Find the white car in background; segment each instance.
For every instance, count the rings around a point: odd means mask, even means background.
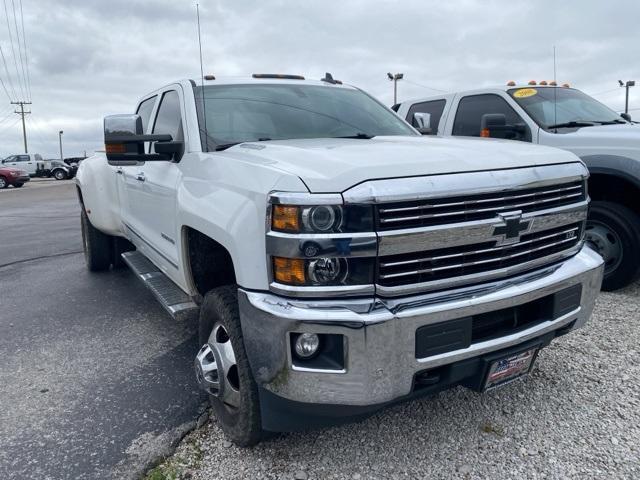
[[[31,177],[36,176],[40,164],[40,168],[44,168],[44,164],[45,162],[40,154],[19,154],[17,155],[12,155],[2,160],[1,165],[13,167],[26,171]]]

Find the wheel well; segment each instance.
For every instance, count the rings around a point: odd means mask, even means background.
[[[596,200],[609,201],[619,203],[631,209],[638,214],[640,214],[640,206],[637,201],[638,196],[640,193],[640,188],[630,181],[618,176],[606,174],[592,174],[589,179],[589,194],[592,200]]]
[[[235,272],[231,256],[225,247],[209,237],[194,229],[187,227],[185,231],[188,249],[188,258],[193,284],[200,295],[203,296],[212,289],[223,285],[236,284]]]

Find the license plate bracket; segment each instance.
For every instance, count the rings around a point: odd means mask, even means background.
[[[494,389],[512,382],[529,374],[535,362],[539,350],[538,346],[515,353],[511,353],[495,360],[490,363],[483,384],[482,391]]]

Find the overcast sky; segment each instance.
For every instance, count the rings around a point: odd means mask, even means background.
[[[392,84],[386,79],[386,72],[403,72],[406,78],[399,83],[399,100],[428,96],[439,92],[516,81],[552,79],[553,72],[553,44],[557,50],[557,78],[595,96],[618,112],[624,108],[624,89],[617,87],[617,80],[638,79],[639,86],[632,90],[630,108],[640,117],[640,1],[539,1],[535,2],[448,0],[439,2],[420,0],[386,1],[377,0],[293,2],[265,0],[216,1],[200,0],[205,72],[220,75],[242,75],[257,72],[304,74],[308,78],[321,78],[327,70],[343,81],[362,87],[390,106],[392,102]],[[58,156],[58,130],[63,130],[64,156],[75,156],[101,148],[103,115],[132,112],[139,96],[175,79],[199,77],[195,3],[187,0],[138,1],[134,0],[22,0],[33,113],[27,117],[28,151],[41,153],[45,158]],[[1,62],[0,75],[13,97],[20,84],[15,68],[22,74],[15,35],[12,46],[18,60],[15,64],[4,9],[6,4],[11,32],[20,27],[20,0],[1,0],[0,5],[0,42],[11,76],[9,80]],[[11,113],[9,98],[0,87],[0,157],[23,151],[20,117]],[[14,24],[12,3],[18,15]]]

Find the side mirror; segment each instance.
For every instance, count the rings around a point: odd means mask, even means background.
[[[427,135],[433,133],[431,128],[430,123],[431,114],[423,112],[415,112],[413,116],[414,123],[417,125],[416,129],[423,135]]]
[[[143,134],[142,120],[140,116],[136,114],[107,115],[104,120],[104,138],[106,154],[109,164],[122,166],[135,165],[140,162],[151,161],[168,161],[174,159],[174,154],[161,152],[161,143],[155,143],[156,153],[145,153],[145,142],[164,142],[179,143],[181,147],[183,142],[172,142],[172,135],[160,134],[147,135]]]
[[[500,138],[512,139],[518,134],[525,134],[527,131],[527,126],[523,124],[507,125],[505,114],[493,113],[483,114],[481,118],[481,126],[480,137],[491,137],[493,132],[502,132],[505,136]],[[508,135],[513,133],[514,137]]]
[[[630,114],[626,113],[621,113],[620,116],[625,120],[629,122],[633,121],[632,120],[632,118]]]

